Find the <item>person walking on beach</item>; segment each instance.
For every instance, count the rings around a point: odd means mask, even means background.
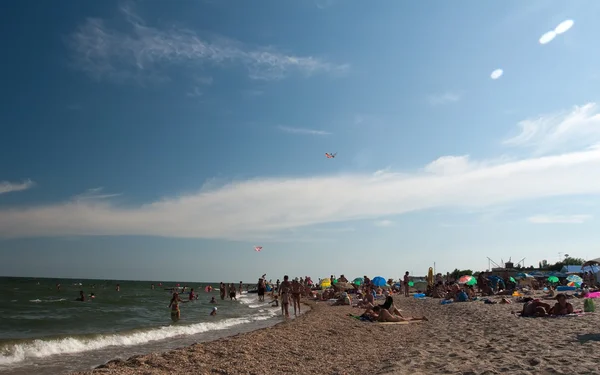
[[[292,301],[293,302],[294,314],[296,316],[301,313],[300,312],[300,301],[301,295],[303,288],[301,283],[299,283],[297,278],[296,278],[292,281],[291,285]]]
[[[239,295],[242,295],[243,288],[243,284],[241,280],[239,283]]]
[[[409,297],[409,271],[406,271],[404,277],[403,283],[404,289],[404,293],[405,297]]]
[[[280,288],[281,288],[280,296],[282,305],[282,315],[285,315],[285,317],[289,317],[289,296],[291,289],[291,282],[290,284],[288,275],[284,275],[284,280],[281,284]]]

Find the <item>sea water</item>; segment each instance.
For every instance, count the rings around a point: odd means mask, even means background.
[[[56,374],[89,369],[115,358],[126,358],[132,355],[170,349],[269,326],[280,321],[280,309],[272,307],[269,303],[259,302],[256,294],[237,295],[238,301],[220,300],[219,291],[205,292],[207,284],[218,289],[218,283],[179,283],[182,288],[185,284],[199,295],[199,299],[188,303],[180,304],[181,316],[180,322],[172,323],[168,306],[172,293],[170,289],[178,284],[173,282],[143,281],[73,280],[18,278],[0,278],[0,374]],[[75,301],[81,290],[85,292],[86,302]],[[218,309],[216,317],[208,315],[215,305]],[[211,297],[215,297],[217,305],[209,303]],[[96,297],[92,301],[87,296],[93,292]],[[181,294],[181,300],[187,300],[189,295]],[[116,291],[116,284],[120,284],[120,291]],[[61,289],[57,290],[56,284],[61,284]]]

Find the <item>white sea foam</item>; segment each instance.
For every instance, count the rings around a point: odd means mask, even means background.
[[[264,313],[238,318],[234,318],[213,322],[205,322],[188,325],[175,325],[162,327],[149,330],[109,335],[100,335],[92,338],[72,337],[50,340],[34,340],[30,342],[11,345],[0,347],[0,366],[17,364],[28,359],[48,357],[54,355],[85,352],[115,346],[132,346],[179,336],[199,334],[204,332],[221,330],[240,325],[269,319],[277,314],[277,310],[268,310]]]

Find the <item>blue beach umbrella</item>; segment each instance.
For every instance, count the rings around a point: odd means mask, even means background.
[[[571,275],[567,277],[567,279],[568,281],[573,282],[579,284],[583,283],[583,279],[580,276],[576,275]]]
[[[378,276],[372,279],[372,284],[375,286],[380,287],[385,286],[387,285],[387,281],[382,277],[380,276]]]

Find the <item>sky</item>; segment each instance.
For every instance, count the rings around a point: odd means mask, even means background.
[[[310,275],[314,279],[331,275],[400,277],[406,271],[423,276],[433,265],[440,273],[460,269],[486,270],[492,261],[523,260],[526,266],[570,256],[590,259],[600,256],[598,221],[600,210],[600,51],[597,47],[599,1],[532,1],[411,3],[398,1],[365,2],[334,0],[276,1],[189,0],[185,1],[81,1],[47,2],[10,0],[0,16],[4,50],[0,94],[0,275],[8,276],[197,281],[253,281],[266,272],[269,278]]]

